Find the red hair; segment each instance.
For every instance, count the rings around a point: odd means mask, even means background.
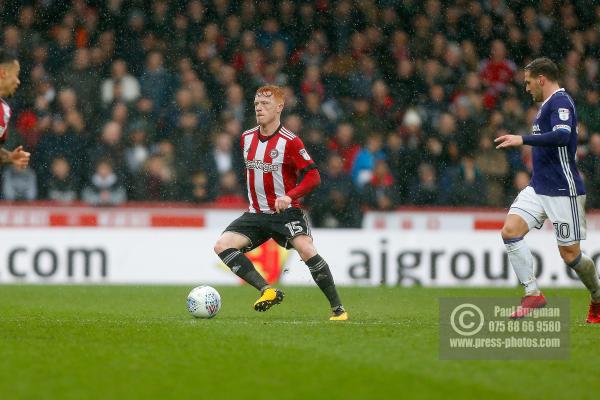
[[[283,89],[281,87],[274,85],[268,85],[257,88],[256,95],[259,95],[267,97],[273,96],[277,102],[284,103],[285,101],[285,97]]]

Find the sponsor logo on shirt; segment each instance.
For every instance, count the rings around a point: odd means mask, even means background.
[[[558,124],[560,125],[556,125],[553,127],[553,131],[555,131],[559,129],[564,130],[571,132],[571,127],[568,125],[562,124]]]
[[[532,127],[532,134],[537,135],[537,134],[541,134],[541,130],[540,129],[539,124],[533,124]]]
[[[248,169],[252,169],[261,170],[264,172],[269,172],[278,171],[280,166],[276,164],[266,163],[260,160],[246,160],[246,168]]]

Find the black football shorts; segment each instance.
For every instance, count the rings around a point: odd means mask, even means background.
[[[282,212],[271,214],[247,212],[232,222],[225,230],[225,232],[232,232],[240,234],[247,237],[251,242],[249,246],[242,250],[246,252],[256,248],[272,237],[279,245],[288,249],[292,248],[290,240],[299,235],[306,235],[311,236],[308,222],[303,210],[296,208],[289,208]]]

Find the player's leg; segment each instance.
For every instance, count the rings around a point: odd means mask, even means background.
[[[311,274],[315,282],[329,302],[332,310],[331,320],[348,320],[348,315],[343,306],[338,294],[332,274],[327,263],[317,252],[314,246],[312,238],[305,234],[294,236],[290,239],[290,243],[296,250],[301,258],[308,267]]]
[[[502,236],[508,255],[509,261],[515,272],[520,282],[524,287],[526,296],[533,295],[539,295],[539,289],[537,285],[533,264],[534,260],[530,250],[524,240],[524,236],[533,228],[540,229],[547,217],[542,201],[532,188],[528,186],[521,191],[511,206],[502,229]]]
[[[528,224],[521,216],[514,214],[508,214],[505,220],[501,233],[508,257],[510,263],[521,284],[525,289],[525,295],[539,295],[540,291],[536,281],[533,264],[534,258],[523,237],[530,231]]]
[[[562,257],[566,264],[574,270],[591,295],[591,300],[588,312],[587,323],[600,323],[600,283],[595,265],[592,259],[580,251],[579,243],[569,246],[559,246],[559,250]]]
[[[587,322],[592,323],[600,323],[600,283],[595,265],[592,259],[581,252],[579,241],[585,239],[586,235],[585,206],[585,196],[578,196],[578,199],[568,198],[560,208],[557,204],[552,204],[552,209],[550,217],[553,219],[559,252],[564,262],[577,273],[578,276],[590,293],[591,299],[588,315]]]
[[[288,248],[294,247],[302,259],[306,264],[312,276],[316,283],[328,300],[332,309],[332,313],[331,320],[348,320],[348,315],[339,298],[332,274],[328,265],[324,259],[318,254],[313,244],[308,221],[303,211],[297,208],[288,208],[287,210],[274,216],[273,222],[270,227],[274,239],[282,246]]]
[[[579,243],[578,243],[567,246],[559,246],[559,251],[565,263],[575,271],[582,282],[590,292],[592,302],[596,303],[600,303],[600,283],[594,262],[591,258],[581,252]]]
[[[250,247],[252,243],[248,237],[242,234],[230,231],[225,231],[218,239],[214,247],[214,251],[219,257],[235,274],[255,288],[262,291],[269,286],[265,280],[255,268],[251,261],[243,254],[242,249],[246,249]]]
[[[255,288],[261,291],[261,295],[255,302],[253,306],[256,311],[265,311],[274,305],[283,302],[284,294],[281,290],[271,287],[264,278],[256,269],[248,257],[243,254],[243,250],[249,250],[258,246],[268,239],[254,224],[253,220],[256,216],[247,216],[246,214],[232,223],[220,237],[214,247],[215,252],[221,259],[235,274]]]
[[[522,299],[520,307],[512,314],[510,318],[520,318],[528,314],[532,309],[545,306],[546,302],[537,284],[534,269],[534,258],[524,239],[525,235],[533,228],[541,228],[546,218],[546,214],[540,200],[531,187],[527,187],[520,193],[512,205],[506,218],[501,233],[510,263],[525,291],[525,295]]]

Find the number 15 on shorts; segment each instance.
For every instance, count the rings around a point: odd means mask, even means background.
[[[292,221],[290,222],[285,224],[285,225],[289,230],[292,237],[296,236],[297,234],[302,233],[303,229],[304,228],[300,225],[300,221]]]

